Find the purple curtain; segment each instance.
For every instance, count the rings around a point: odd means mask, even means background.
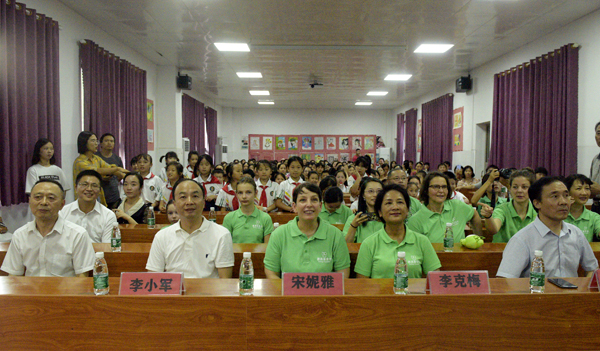
[[[201,155],[207,152],[205,145],[205,111],[204,104],[186,94],[182,94],[182,115],[183,137],[190,139],[190,150],[199,152]]]
[[[490,163],[503,167],[546,167],[552,175],[568,175],[577,172],[578,75],[578,47],[568,44],[555,51],[534,59],[529,62],[495,75],[494,84],[493,118]]]
[[[209,107],[206,110],[206,126],[208,139],[209,151],[210,156],[214,159],[215,155],[215,147],[217,143],[217,111]]]
[[[416,160],[416,154],[417,146],[416,148],[417,138],[416,134],[417,120],[417,109],[412,109],[405,112],[406,116],[405,129],[405,136],[406,136],[404,160],[412,160],[414,163]]]
[[[146,72],[141,69],[105,50],[90,40],[80,43],[80,66],[82,74],[83,86],[84,114],[84,129],[96,133],[98,137],[107,132],[115,135],[116,143],[114,152],[124,160],[128,160],[138,154],[147,152],[147,130],[146,107],[147,103],[146,90]]]
[[[404,155],[404,141],[405,119],[405,114],[401,113],[397,115],[397,127],[396,150],[396,161],[398,164],[402,163]]]
[[[438,164],[444,161],[452,162],[452,142],[453,120],[452,111],[453,113],[453,94],[447,94],[430,101],[422,104],[422,150],[421,161],[431,163],[432,169],[436,169]]]
[[[54,145],[56,164],[61,165],[60,101],[59,90],[59,32],[58,23],[50,18],[13,1],[0,1],[0,127],[3,132],[0,154],[0,199],[4,206],[25,202],[25,173],[30,166],[34,144],[40,138],[48,138]]]

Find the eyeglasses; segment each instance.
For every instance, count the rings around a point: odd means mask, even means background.
[[[100,185],[93,183],[80,183],[77,185],[83,189],[90,187],[94,190],[98,190],[100,189]]]
[[[408,179],[408,177],[395,177],[393,178],[389,178],[390,180],[397,181],[404,181]]]
[[[436,191],[442,190],[446,190],[448,189],[447,185],[433,185],[429,187],[433,189]]]
[[[369,189],[364,192],[371,195],[376,195],[383,189]]]

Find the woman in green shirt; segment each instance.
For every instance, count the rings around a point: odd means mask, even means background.
[[[494,235],[493,240],[494,243],[506,243],[520,230],[535,220],[537,213],[530,202],[528,192],[529,188],[536,180],[534,174],[526,170],[520,170],[512,173],[509,179],[509,190],[512,200],[501,205],[493,209],[490,207],[483,207],[481,210],[481,215],[485,220],[486,227],[490,233]]]
[[[356,215],[350,216],[346,222],[343,230],[345,237],[347,243],[362,243],[366,238],[383,228],[383,224],[375,212],[375,202],[377,195],[383,187],[382,183],[379,179],[368,177],[364,177],[360,185],[360,192],[358,202],[358,209]]]
[[[402,251],[406,253],[409,278],[423,278],[428,272],[440,269],[441,264],[430,241],[423,235],[407,229],[405,223],[410,207],[410,200],[407,191],[398,185],[392,184],[384,187],[377,197],[374,209],[384,224],[384,228],[367,238],[361,245],[355,267],[357,278],[393,278],[396,260],[398,252]]]
[[[565,221],[578,227],[582,231],[589,242],[595,241],[599,241],[600,237],[600,215],[585,208],[585,205],[591,194],[590,188],[593,183],[587,176],[580,174],[574,174],[566,178],[565,184],[569,190],[570,195],[573,200],[571,205],[569,214]]]
[[[227,214],[223,221],[223,226],[229,230],[232,235],[232,239],[233,243],[268,243],[269,238],[274,229],[271,217],[266,213],[260,210],[255,204],[257,189],[255,181],[252,178],[245,176],[238,181],[236,187],[236,196],[240,205],[238,209]]]

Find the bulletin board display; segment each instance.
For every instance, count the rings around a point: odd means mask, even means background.
[[[375,161],[376,147],[376,135],[334,135],[312,134],[275,135],[255,134],[249,134],[249,139],[248,158],[254,158],[258,160],[277,160],[286,159],[293,156],[298,156],[305,160],[324,161],[351,161],[355,153],[355,149],[361,149],[361,155],[368,155]]]

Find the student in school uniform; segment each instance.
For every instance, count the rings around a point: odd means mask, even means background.
[[[337,185],[343,193],[348,193],[349,191],[346,174],[341,168],[340,170],[336,171],[335,176],[338,185]]]
[[[274,181],[279,185],[286,180],[286,178],[284,174],[277,172],[273,177],[273,181]]]
[[[197,177],[196,173],[194,173],[195,167],[199,160],[200,156],[198,152],[196,151],[190,151],[188,155],[188,164],[184,169],[184,170],[183,174],[186,179],[193,179]]]
[[[160,190],[161,197],[159,209],[162,213],[166,213],[167,209],[167,204],[172,198],[171,194],[174,184],[178,181],[183,178],[183,174],[184,168],[180,163],[176,162],[172,162],[167,165],[167,182],[163,184],[162,188]]]
[[[37,141],[34,147],[32,159],[32,165],[27,171],[25,193],[29,194],[34,184],[41,179],[49,179],[54,180],[60,183],[66,193],[70,189],[70,185],[62,169],[55,165],[55,161],[54,148],[52,143],[49,139],[42,138]]]
[[[258,179],[256,183],[258,190],[257,194],[258,204],[261,209],[266,212],[270,212],[276,210],[277,208],[275,201],[280,191],[279,184],[271,180],[271,176],[272,168],[270,162],[266,160],[262,160],[258,162]]]
[[[215,182],[216,185],[216,181],[217,182],[222,185],[224,184],[224,171],[221,169],[215,168],[212,172],[211,174]]]
[[[216,174],[218,173],[223,175],[223,171],[214,169],[215,175],[212,174],[213,170],[213,160],[210,155],[204,154],[199,157],[192,172],[198,176],[192,179],[204,187],[205,193],[205,206],[204,210],[207,211],[212,207],[216,207],[216,200],[219,193],[223,186],[222,175],[220,179]]]
[[[323,206],[319,214],[319,218],[332,224],[344,224],[348,221],[346,220],[353,215],[352,211],[344,204],[344,200],[342,191],[337,187],[330,187],[324,192],[323,197]]]
[[[235,195],[235,190],[237,183],[241,178],[243,173],[243,167],[241,163],[230,163],[226,168],[226,174],[228,181],[220,190],[216,200],[216,206],[221,208],[219,210],[226,211],[236,211],[239,207],[239,203]]]
[[[286,165],[290,175],[289,179],[280,183],[280,192],[277,200],[276,201],[276,206],[283,211],[289,212],[293,212],[292,208],[293,198],[293,192],[296,187],[305,182],[301,177],[303,169],[303,162],[301,158],[297,156],[291,156],[288,160]]]
[[[144,201],[152,205],[152,207],[157,208],[160,203],[160,189],[163,187],[164,183],[158,176],[156,176],[150,171],[152,167],[152,158],[148,153],[139,155],[137,164],[139,173],[144,179],[144,185],[142,189],[142,197]]]
[[[255,205],[255,201],[257,194],[256,182],[250,177],[244,175],[237,184],[236,191],[236,197],[240,205],[238,209],[227,214],[223,221],[223,227],[227,228],[232,236],[233,243],[267,243],[271,234],[274,229],[271,217],[266,212],[262,211]]]
[[[468,199],[465,195],[460,192],[456,190],[457,179],[455,174],[449,171],[448,172],[444,172],[444,173],[448,178],[450,182],[451,190],[450,188],[451,194],[451,199],[455,199],[463,202],[468,205],[470,205],[470,203]]]
[[[172,162],[176,162],[179,163],[179,159],[176,153],[172,151],[169,151],[163,156],[159,159],[159,163],[162,163],[163,159],[165,160],[165,167],[160,169],[160,171],[158,175],[163,182],[164,183],[168,183],[167,170],[168,165]]]

